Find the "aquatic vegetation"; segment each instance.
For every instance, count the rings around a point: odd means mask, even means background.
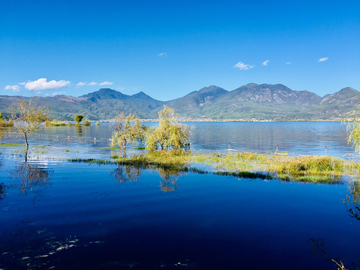
[[[24,147],[27,145],[23,144],[0,144],[0,147]]]
[[[46,127],[53,126],[66,126],[66,123],[61,121],[53,120],[51,121],[47,120],[46,122],[45,120],[45,125]]]
[[[47,146],[37,146],[33,147],[35,153],[40,154],[47,154],[49,152],[47,148]]]
[[[73,159],[68,159],[67,161],[71,162],[86,163],[92,163],[101,165],[102,164],[116,164],[118,163],[107,160],[91,159],[82,159],[77,158]]]
[[[360,181],[356,181],[354,182],[349,184],[348,193],[346,197],[347,198],[341,201],[346,205],[349,216],[356,219],[360,221]]]
[[[325,243],[324,239],[318,238],[317,239],[313,238],[309,235],[308,243],[309,242],[313,243],[312,244],[312,248],[311,251],[315,252],[317,256],[319,254],[329,260],[333,262],[338,269],[339,270],[347,270],[347,269],[343,263],[339,258],[335,258],[329,255],[325,250]],[[356,266],[355,263],[354,266]]]
[[[355,162],[327,156],[304,156],[294,157],[269,155],[247,152],[223,154],[215,153],[210,154],[194,153],[190,151],[180,150],[170,150],[168,151],[150,151],[129,157],[120,157],[115,154],[110,157],[116,161],[84,160],[80,162],[96,163],[100,164],[113,163],[123,165],[128,165],[141,166],[146,169],[152,166],[160,168],[185,172],[204,173],[214,173],[218,175],[227,175],[241,178],[264,179],[279,179],[285,181],[312,182],[313,183],[339,183],[344,175],[358,175],[360,172],[360,165]],[[196,168],[197,164],[209,166],[214,169],[207,172]]]

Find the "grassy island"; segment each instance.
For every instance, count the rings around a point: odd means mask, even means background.
[[[210,154],[194,153],[187,151],[150,151],[129,157],[112,156],[116,159],[112,162],[108,161],[91,159],[87,160],[75,159],[69,161],[96,163],[102,164],[111,163],[144,168],[159,168],[168,169],[172,171],[190,171],[200,173],[214,173],[220,175],[228,175],[243,178],[278,179],[289,181],[298,181],[320,183],[333,183],[339,181],[343,175],[358,175],[360,171],[360,164],[356,162],[328,156],[304,156],[294,157],[259,154],[248,152],[221,154],[216,153]],[[205,165],[209,167],[208,171],[197,169],[197,165]]]

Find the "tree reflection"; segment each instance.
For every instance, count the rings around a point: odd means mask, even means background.
[[[157,170],[159,173],[163,181],[160,181],[160,187],[162,191],[166,192],[170,192],[175,190],[178,188],[178,184],[176,183],[180,175],[184,173],[183,172],[177,169],[173,168],[158,168]]]
[[[50,185],[50,179],[54,171],[44,168],[38,164],[34,164],[25,162],[18,165],[15,170],[10,173],[13,183],[11,186],[13,188],[18,188],[26,196],[28,192],[41,193],[43,189]]]
[[[120,164],[114,171],[109,174],[115,178],[118,183],[124,183],[128,180],[131,182],[137,182],[141,175],[142,170],[146,169],[152,171],[157,171],[162,179],[159,186],[162,191],[166,192],[175,191],[178,187],[177,181],[180,175],[184,174],[184,170],[180,168],[157,165],[141,164]]]
[[[2,199],[2,195],[4,195],[6,191],[5,188],[5,184],[4,183],[0,183],[0,201]]]
[[[348,193],[345,199],[341,201],[346,205],[349,216],[356,219],[360,221],[360,181],[355,181],[357,182],[350,183]]]
[[[114,171],[109,174],[115,178],[117,182],[121,183],[125,183],[128,178],[131,182],[137,182],[140,177],[141,173],[141,168],[140,166],[124,165],[119,165]]]
[[[82,126],[78,125],[80,126],[75,126],[75,134],[80,137],[84,136],[83,135],[83,131]]]

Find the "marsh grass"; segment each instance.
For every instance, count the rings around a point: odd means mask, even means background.
[[[48,127],[52,127],[69,126],[91,126],[91,122],[87,120],[85,120],[83,124],[71,123],[68,120],[67,122],[54,120],[50,121],[49,120],[45,121],[45,126]]]
[[[149,168],[152,166],[166,170],[182,172],[207,173],[213,173],[219,175],[223,175],[232,176],[240,178],[261,179],[279,179],[285,181],[292,181],[322,183],[339,183],[344,175],[360,176],[360,164],[353,161],[349,161],[334,157],[318,156],[306,156],[294,157],[269,155],[247,152],[223,154],[215,153],[211,154],[193,153],[190,151],[176,151],[150,151],[129,157],[120,157],[114,154],[111,158],[116,160],[113,162],[108,162],[123,165],[141,166],[143,168]],[[196,168],[196,164],[207,165],[215,169],[215,171],[203,171]],[[85,162],[95,162],[104,165],[105,161],[91,160]]]
[[[25,147],[25,144],[0,144],[0,147]]]
[[[39,154],[46,154],[50,151],[47,149],[47,146],[35,146],[34,148],[33,146],[34,153]]]

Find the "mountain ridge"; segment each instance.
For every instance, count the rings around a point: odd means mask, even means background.
[[[51,97],[38,97],[37,104],[50,106],[50,116],[59,120],[72,120],[75,114],[82,113],[88,120],[113,119],[118,113],[122,112],[126,114],[135,113],[142,119],[157,118],[157,113],[166,105],[174,109],[183,118],[210,118],[216,120],[228,119],[249,120],[331,120],[344,118],[355,110],[360,102],[360,92],[350,87],[346,87],[332,94],[327,94],[322,97],[312,92],[305,90],[293,90],[282,84],[262,84],[250,83],[229,91],[214,85],[204,87],[179,98],[167,101],[160,101],[153,98],[142,91],[133,95],[127,95],[109,88],[102,88],[96,91],[77,97],[62,95]],[[15,104],[20,98],[29,99],[25,97],[0,95],[0,112],[4,112],[7,107]]]

